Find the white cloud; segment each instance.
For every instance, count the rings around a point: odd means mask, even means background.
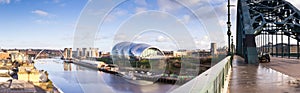
[[[114,13],[114,15],[119,16],[123,16],[128,14],[128,11],[126,10],[121,9],[117,11]]]
[[[138,7],[135,9],[136,13],[138,13],[143,12],[148,10],[146,8]]]
[[[116,16],[114,15],[109,15],[105,17],[104,21],[107,22],[114,22],[112,21],[116,20]]]
[[[154,41],[159,42],[166,42],[170,41],[170,39],[166,37],[162,36],[158,36],[156,40]]]
[[[35,10],[30,13],[32,13],[42,16],[48,16],[49,14],[50,13],[40,10]]]
[[[113,21],[118,20],[119,17],[125,16],[129,14],[127,10],[122,9],[118,9],[114,11],[107,16],[106,17],[104,20],[106,22],[115,22]],[[100,12],[99,13],[100,15]]]
[[[187,0],[192,4],[196,4],[200,2],[202,0]]]
[[[115,35],[115,38],[113,39],[118,40],[123,41],[121,40],[126,40],[126,38],[129,38],[124,34],[123,33]]]
[[[0,0],[0,4],[9,4],[11,1],[12,0]]]
[[[182,0],[181,2],[185,3],[187,6],[194,6],[202,3],[200,1],[202,0]]]
[[[43,20],[39,19],[40,20],[35,20],[35,23],[42,24],[55,24],[57,22],[47,20]]]
[[[195,42],[198,48],[203,49],[209,49],[210,45],[210,41],[211,42],[209,37],[205,35],[206,36],[204,36],[200,39],[196,39]]]
[[[299,9],[300,9],[300,1],[298,0],[285,0],[289,2]]]
[[[201,1],[201,2],[198,3],[198,5],[194,4],[188,4],[190,5],[189,7],[194,10],[196,14],[202,18],[207,18],[207,19],[219,17],[223,17],[227,16],[227,3],[225,2],[220,2],[216,4],[214,4],[218,1],[214,2],[215,3]],[[233,7],[232,9],[234,9]],[[215,5],[212,5],[213,4]]]
[[[182,7],[182,6],[176,3],[174,2],[176,1],[168,0],[157,0],[158,5],[160,10],[163,11],[174,11]]]
[[[227,27],[227,21],[229,20],[225,19],[219,19],[219,22],[222,27]]]
[[[191,18],[190,15],[184,15],[182,19],[181,20],[183,23],[188,24],[189,23]]]

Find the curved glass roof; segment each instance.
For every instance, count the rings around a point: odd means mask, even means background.
[[[129,56],[142,57],[143,54],[142,53],[148,49],[150,49],[154,51],[155,52],[151,52],[152,54],[154,53],[154,55],[150,55],[148,54],[150,53],[146,53],[150,56],[155,56],[155,55],[164,56],[162,52],[157,48],[153,46],[147,44],[139,43],[126,42],[122,42],[117,44],[113,47],[112,51],[112,55],[115,56],[120,56],[118,57],[124,56],[122,57]]]

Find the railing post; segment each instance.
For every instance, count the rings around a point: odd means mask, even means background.
[[[281,53],[282,59],[284,56],[284,49],[283,38],[283,34],[284,34],[282,30],[281,35],[281,44],[282,48]]]
[[[290,35],[288,35],[288,58],[290,58],[290,46],[291,48],[290,43]]]
[[[274,54],[273,50],[273,43],[274,45],[273,41],[273,37],[274,35],[272,33],[272,41],[271,45],[272,43],[271,47],[272,47],[271,51],[272,53],[271,52],[272,56],[274,56],[273,52]]]
[[[266,52],[270,53],[270,42],[269,33],[267,33],[267,35],[268,39],[267,39],[268,51]]]
[[[276,57],[278,57],[278,32],[274,33],[276,34]]]
[[[297,59],[299,59],[299,40],[297,38]]]
[[[261,37],[263,38],[262,41],[263,53],[265,53],[265,34],[263,30],[263,34],[262,32],[263,36]]]

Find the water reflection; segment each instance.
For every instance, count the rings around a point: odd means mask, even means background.
[[[72,71],[72,68],[70,63],[63,63],[64,65],[64,71]]]
[[[35,67],[40,70],[45,70],[49,72],[49,78],[53,81],[54,85],[60,88],[63,92],[68,93],[97,93],[101,92],[105,93],[118,92],[124,92],[133,93],[131,92],[140,93],[164,93],[171,90],[173,88],[179,87],[177,85],[165,84],[161,84],[157,83],[149,85],[136,85],[129,82],[118,76],[113,75],[101,72],[81,66],[76,65],[71,63],[64,63],[63,61],[59,60],[44,60],[42,61],[38,61],[35,63]]]

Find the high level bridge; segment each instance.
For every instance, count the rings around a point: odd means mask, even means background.
[[[237,8],[236,23],[237,30],[236,47],[236,52],[237,56],[233,57],[232,61],[227,57],[194,79],[173,91],[179,93],[189,92],[196,93],[272,93],[300,93],[300,72],[298,68],[300,67],[299,53],[300,27],[300,11],[290,3],[285,0],[238,0]],[[272,55],[270,63],[259,63],[258,56],[261,53],[269,53]],[[291,44],[291,41],[296,41],[297,44]]]
[[[227,92],[239,93],[300,93],[300,73],[299,69],[300,65],[299,57],[300,23],[300,11],[290,3],[284,0],[238,0],[237,11],[237,39],[236,54],[239,56],[235,56],[231,62],[230,56],[225,58],[195,78],[181,86],[171,91],[173,93],[229,93]],[[267,52],[273,56],[270,63],[262,63],[258,64],[258,54]],[[293,39],[297,42],[296,49],[291,49],[291,42]],[[282,39],[287,36],[287,43],[285,45],[286,40]],[[65,52],[65,54],[73,55],[71,53]],[[283,58],[274,58],[279,56]],[[282,47],[288,48],[286,50]]]
[[[297,47],[296,51],[297,55],[297,58],[299,58],[299,51],[300,29],[300,13],[298,9],[290,3],[284,0],[238,0],[237,15],[237,42],[237,54],[245,58],[248,63],[258,63],[258,54],[261,52],[268,52],[274,55],[286,56],[291,57],[291,50],[289,46],[291,45],[290,41],[293,39],[297,40]],[[288,44],[284,45],[283,41],[285,41],[283,36],[287,36],[288,40]],[[286,50],[282,49],[284,46],[288,46]],[[279,37],[282,40],[278,40]]]

